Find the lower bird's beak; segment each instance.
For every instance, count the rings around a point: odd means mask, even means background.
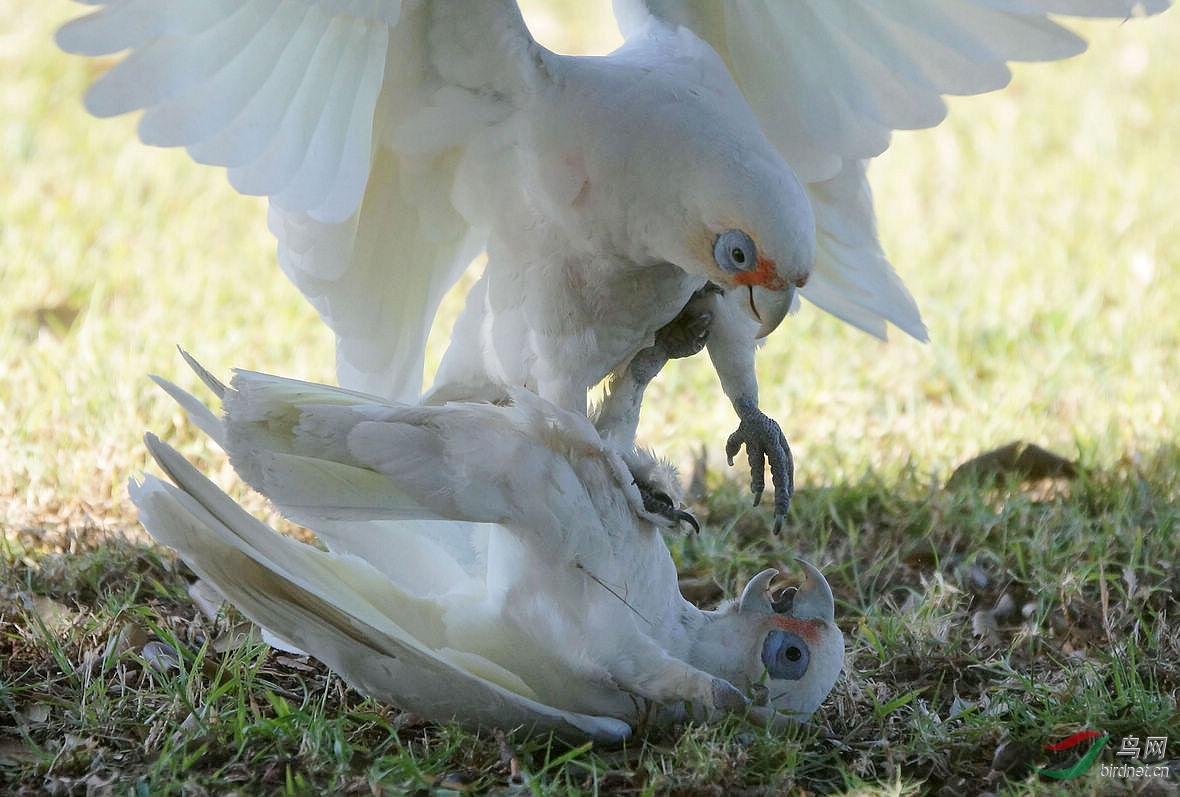
[[[834,622],[834,598],[831,588],[821,572],[807,561],[796,557],[796,562],[803,568],[807,576],[807,580],[795,594],[791,610],[793,616],[802,618],[823,620],[830,624]]]
[[[793,307],[795,299],[795,287],[778,290],[772,290],[756,285],[745,286],[748,293],[747,312],[761,325],[754,338],[761,339],[773,332]]]

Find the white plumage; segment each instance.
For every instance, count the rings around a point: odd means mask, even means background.
[[[877,238],[865,163],[886,148],[891,130],[936,125],[946,112],[940,95],[989,91],[1008,82],[1006,61],[1064,58],[1085,46],[1047,14],[1123,16],[1166,8],[1167,0],[749,0],[618,0],[625,45],[605,58],[558,57],[533,41],[511,0],[328,2],[324,0],[121,0],[62,28],[57,39],[65,50],[91,55],[131,52],[90,90],[86,106],[100,117],[145,108],[140,130],[147,143],[186,147],[197,161],[225,166],[239,191],[267,195],[281,265],[337,334],[340,383],[406,402],[419,399],[425,338],[442,295],[481,248],[488,250],[489,264],[471,296],[435,382],[442,396],[462,395],[484,381],[528,387],[565,408],[585,413],[587,389],[626,365],[708,280],[727,290],[714,313],[709,352],[742,423],[734,442],[747,445],[757,475],[761,456],[770,458],[780,516],[790,494],[789,451],[780,429],[759,412],[754,340],[772,330],[791,306],[796,291],[833,314],[881,338],[890,322],[920,340],[927,336],[916,304],[886,259]],[[739,262],[727,262],[726,231],[739,231],[750,240]],[[606,432],[627,447],[631,424]]]
[[[172,449],[149,434],[148,448],[177,486],[150,477],[129,487],[144,526],[281,644],[313,654],[364,692],[431,718],[506,728],[554,729],[568,736],[622,739],[637,725],[738,712],[772,726],[810,716],[829,691],[843,664],[843,646],[830,591],[820,572],[805,564],[808,580],[784,609],[767,596],[773,569],[754,577],[740,599],[711,612],[699,610],[680,597],[675,566],[658,531],[668,520],[646,511],[631,474],[652,462],[636,451],[626,463],[614,446],[605,445],[588,420],[518,389],[472,401],[428,407],[400,405],[373,396],[250,372],[237,372],[229,388],[193,365],[222,399],[223,419],[174,385],[158,380],[225,449],[239,474],[289,517],[316,530],[330,550],[323,551],[278,534],[244,511]]]

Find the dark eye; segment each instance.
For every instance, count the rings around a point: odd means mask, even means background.
[[[715,242],[714,253],[716,264],[725,272],[734,273],[745,271],[752,267],[757,260],[757,249],[751,237],[741,230],[733,229],[720,234]]]
[[[809,661],[809,650],[807,644],[798,634],[774,628],[767,636],[764,642],[761,657],[768,674],[772,679],[791,680],[798,680],[807,672]]]

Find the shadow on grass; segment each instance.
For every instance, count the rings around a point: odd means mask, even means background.
[[[417,790],[715,794],[805,791],[879,793],[1053,790],[1056,786],[1030,770],[1051,760],[1042,746],[1084,728],[1119,736],[1165,736],[1177,726],[1180,636],[1167,620],[1179,612],[1180,449],[1167,448],[1105,470],[1082,467],[1078,478],[1049,490],[1035,484],[933,486],[914,468],[889,481],[868,473],[859,482],[799,490],[789,526],[780,538],[768,537],[769,508],[753,510],[740,484],[716,483],[698,513],[707,526],[701,535],[668,537],[684,578],[702,603],[737,593],[745,577],[800,554],[823,567],[837,597],[837,619],[848,639],[847,670],[811,724],[775,738],[736,722],[643,735],[618,748],[570,747],[549,739],[509,740],[434,724],[363,699],[314,661],[253,644],[224,644],[240,621],[232,611],[210,620],[195,608],[186,590],[192,575],[166,553],[111,535],[72,529],[5,530],[0,585],[0,780],[14,793],[221,793],[398,793]],[[172,658],[147,655],[151,642],[172,651]],[[1100,783],[1083,778],[1070,786],[1097,791]]]

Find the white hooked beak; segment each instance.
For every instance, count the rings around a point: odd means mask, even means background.
[[[772,290],[756,285],[744,286],[748,293],[747,300],[742,304],[750,316],[761,324],[755,335],[755,339],[763,339],[776,329],[777,327],[793,308],[796,300],[796,290],[794,286],[776,290]]]
[[[818,569],[803,559],[796,558],[796,562],[803,568],[807,579],[798,589],[791,601],[789,614],[800,619],[821,620],[829,624],[834,623],[834,597],[829,584]],[[771,581],[780,573],[776,568],[769,568],[750,578],[739,600],[739,613],[774,614],[776,610],[769,595]]]

